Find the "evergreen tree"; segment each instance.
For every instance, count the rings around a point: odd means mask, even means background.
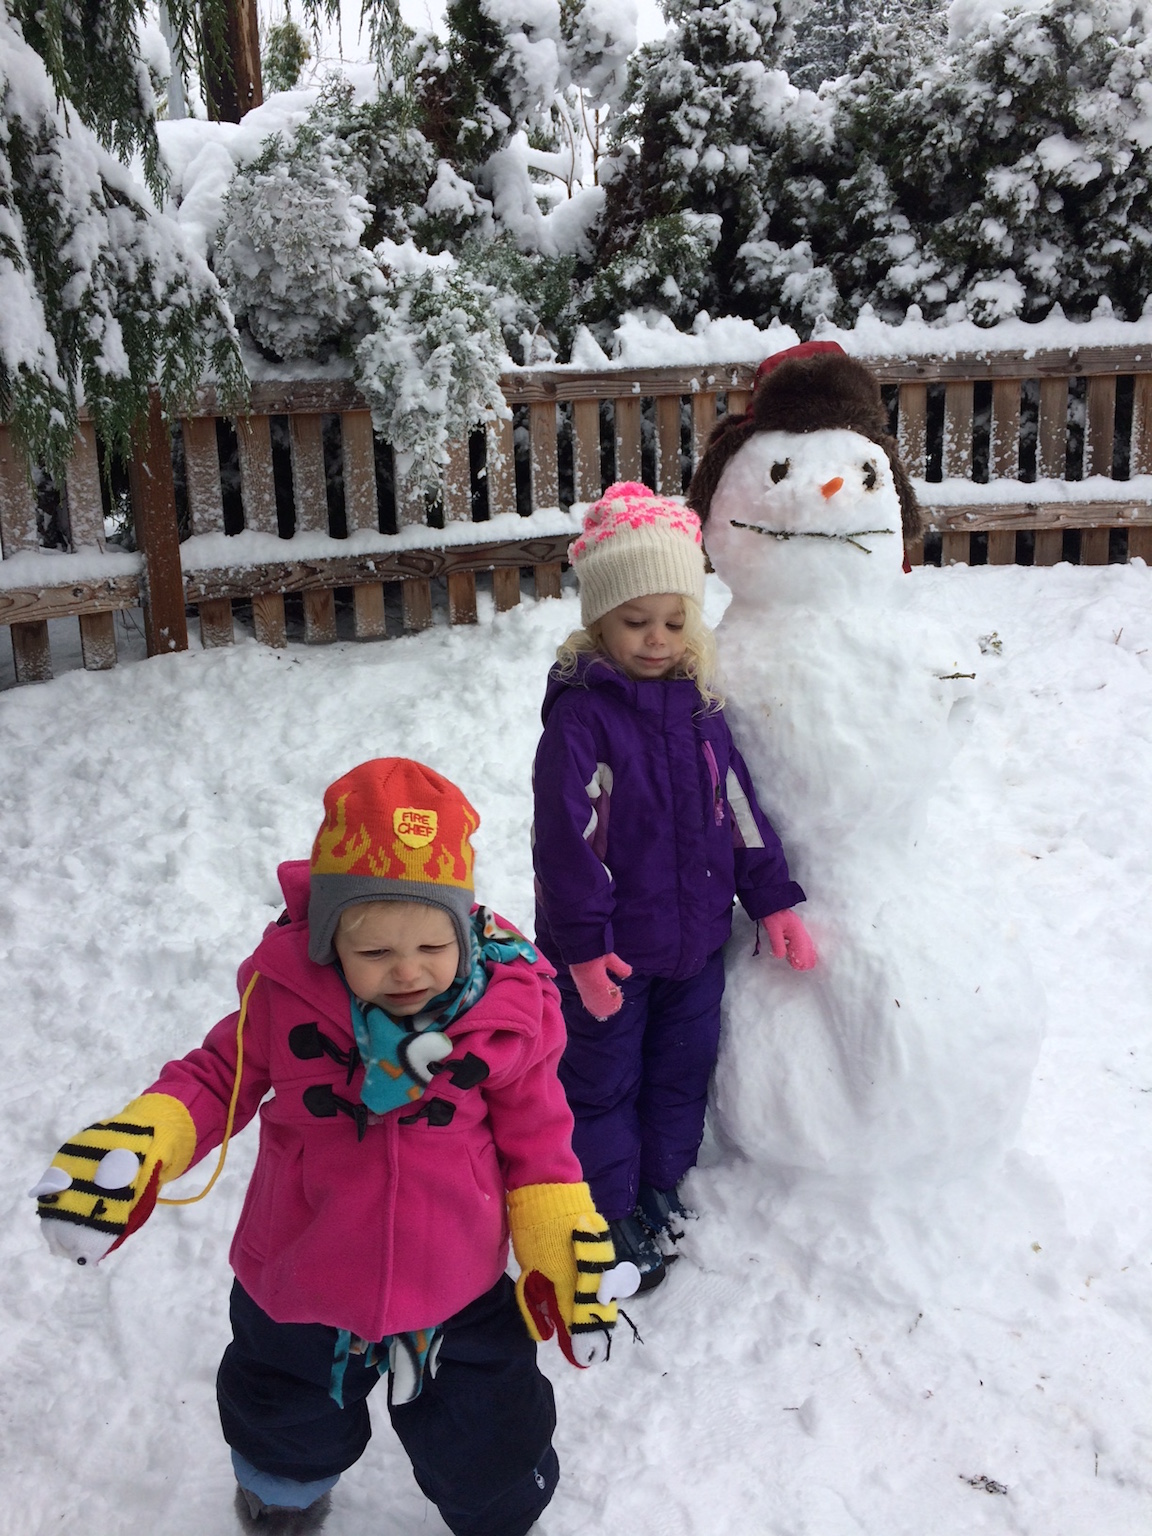
[[[616,100],[625,85],[627,57],[635,45],[634,8],[617,0],[452,0],[446,8],[447,38],[444,45],[433,39],[419,66],[427,129],[440,155],[473,175],[519,131],[530,132],[553,122],[567,91],[577,86],[594,104]]]
[[[244,380],[230,314],[205,263],[187,248],[176,225],[160,215],[119,159],[138,149],[151,182],[160,183],[150,82],[135,41],[138,10],[124,1],[83,12],[56,3],[22,17],[24,35],[0,6],[0,107],[5,150],[0,172],[0,417],[14,425],[31,455],[56,472],[72,451],[80,393],[103,439],[111,448],[126,449],[133,425],[146,406],[149,385],[158,382],[170,407],[191,395],[207,365],[214,368],[225,394],[238,395]]]
[[[781,61],[794,85],[815,91],[825,82],[834,80],[849,72],[856,55],[866,49],[879,28],[893,28],[906,37],[929,38],[934,49],[942,48],[946,32],[946,0],[810,0],[795,21],[792,40]]]
[[[929,317],[967,314],[987,323],[1012,313],[1038,319],[1057,301],[1071,314],[1089,314],[1102,295],[1128,317],[1139,313],[1152,287],[1152,142],[1147,131],[1152,11],[1144,0],[1118,8],[1101,0],[1049,0],[1041,6],[980,13],[939,57],[916,57],[906,37],[888,31],[859,62],[859,72],[839,85],[818,131],[790,129],[772,159],[764,217],[741,253],[745,303],[754,313],[804,319],[821,310],[849,321],[865,302],[896,318],[913,302]]]
[[[263,87],[269,92],[288,91],[296,86],[302,71],[311,56],[311,50],[304,32],[288,12],[283,20],[271,26],[268,30],[262,58]]]
[[[777,65],[790,36],[791,0],[666,0],[664,9],[671,25],[666,37],[639,50],[614,133],[618,156],[608,187],[598,262],[628,265],[638,241],[652,253],[658,245],[678,268],[677,291],[685,306],[727,307],[738,250],[762,213],[761,181],[764,146],[774,138],[798,94]],[[624,285],[639,301],[658,304],[663,277],[654,265],[647,285],[630,278]],[[711,259],[702,261],[698,242],[705,236],[714,244]],[[641,239],[641,232],[649,220],[659,221],[659,229]]]
[[[143,0],[106,0],[76,6],[61,0],[4,0],[3,23],[7,31],[15,20],[28,47],[40,56],[35,72],[47,72],[57,97],[69,104],[82,124],[92,132],[103,146],[126,162],[137,152],[141,155],[147,182],[154,194],[160,194],[164,180],[154,126],[155,104],[147,71],[141,65],[137,31],[147,12]],[[174,0],[169,9],[175,37],[188,39],[197,34],[196,13],[189,0]]]

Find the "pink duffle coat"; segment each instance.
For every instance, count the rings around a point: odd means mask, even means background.
[[[322,1083],[346,1101],[358,1103],[363,1070],[358,1064],[349,1083],[346,1068],[328,1057],[300,1060],[287,1043],[293,1026],[312,1023],[344,1052],[354,1047],[348,995],[335,968],[307,959],[308,863],[298,860],[279,867],[289,922],[270,925],[255,953],[239,967],[240,993],[258,970],[243,1032],[243,1073],[233,1129],[240,1130],[259,1111],[259,1153],[229,1257],[244,1290],[277,1322],[326,1323],[369,1339],[439,1324],[494,1285],[508,1262],[507,1191],[530,1184],[580,1182],[583,1173],[571,1149],[572,1118],[555,1072],[565,1036],[552,970],[545,960],[494,965],[485,995],[447,1028],[457,1058],[470,1051],[489,1067],[489,1076],[475,1088],[457,1088],[447,1073],[437,1076],[423,1097],[449,1100],[456,1108],[449,1125],[399,1122],[422,1102],[371,1118],[362,1139],[348,1114],[318,1119],[303,1105],[304,1090]],[[201,1047],[168,1064],[148,1091],[169,1094],[187,1106],[197,1130],[195,1162],[220,1145],[235,1076],[237,1012],[215,1025]]]

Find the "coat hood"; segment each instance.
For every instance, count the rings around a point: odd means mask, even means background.
[[[307,955],[310,865],[307,859],[282,862],[277,871],[287,910],[275,921],[268,925],[254,953],[241,969],[241,988],[253,969],[294,991],[311,1004],[342,1018],[347,1008],[345,988],[334,966],[315,964]]]
[[[310,862],[306,859],[282,862],[278,867],[277,873],[290,921],[294,923],[307,921],[310,887]]]

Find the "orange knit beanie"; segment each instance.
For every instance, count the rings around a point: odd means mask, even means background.
[[[325,817],[312,849],[309,909],[309,956],[322,965],[334,961],[332,940],[342,911],[349,906],[382,900],[422,902],[443,909],[453,921],[460,950],[459,975],[467,972],[470,950],[469,916],[473,902],[473,851],[470,840],[479,825],[479,815],[456,786],[430,768],[406,758],[381,758],[359,765],[330,786],[324,794]]]

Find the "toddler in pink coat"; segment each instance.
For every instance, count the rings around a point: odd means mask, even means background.
[[[62,1147],[34,1191],[49,1247],[80,1264],[98,1262],[148,1218],[162,1188],[259,1114],[259,1153],[231,1251],[233,1336],[217,1377],[221,1419],[237,1479],[240,1521],[261,1531],[318,1530],[338,1476],[362,1455],[370,1434],[367,1394],[388,1374],[389,1411],[419,1484],[456,1536],[523,1536],[550,1499],[558,1478],[552,1389],[535,1364],[535,1341],[555,1333],[575,1365],[605,1357],[616,1312],[611,1296],[612,1246],[571,1149],[572,1118],[555,1072],[565,1036],[551,968],[526,940],[473,900],[473,834],[480,820],[460,790],[432,770],[405,759],[378,759],[354,769],[330,787],[311,858],[279,867],[286,909],[239,971],[240,1007],[118,1114],[86,1128]],[[505,1273],[509,1235],[522,1272],[515,1286]]]

